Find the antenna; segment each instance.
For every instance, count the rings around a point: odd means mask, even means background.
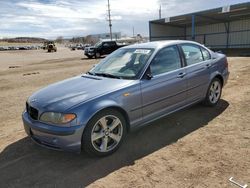
[[[111,18],[111,14],[110,11],[111,13],[109,0],[108,1],[108,19],[110,31],[110,38],[112,42],[112,27]]]

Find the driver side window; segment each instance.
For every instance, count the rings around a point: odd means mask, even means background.
[[[151,73],[153,76],[168,72],[181,68],[181,62],[180,57],[177,46],[170,46],[172,47],[167,47],[158,52],[151,63],[150,67],[151,71]]]

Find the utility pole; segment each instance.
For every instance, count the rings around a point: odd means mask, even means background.
[[[133,28],[133,38],[134,36],[134,26]]]
[[[159,11],[159,19],[161,19],[161,6],[160,4]]]
[[[112,42],[112,27],[111,18],[111,14],[110,11],[111,13],[109,0],[108,1],[108,19],[110,31],[110,38]]]

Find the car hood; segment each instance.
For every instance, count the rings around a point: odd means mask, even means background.
[[[28,102],[33,107],[43,110],[50,111],[63,112],[73,106],[91,99],[101,95],[103,95],[127,86],[134,82],[133,80],[127,80],[108,78],[92,76],[84,74],[84,75],[71,78],[48,86],[36,92],[31,96],[29,97]]]

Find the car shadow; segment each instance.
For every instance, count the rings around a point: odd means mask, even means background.
[[[35,144],[27,137],[20,140],[6,147],[0,154],[0,187],[84,187],[101,178],[125,166],[133,165],[135,161],[173,143],[192,132],[202,127],[225,111],[230,104],[224,100],[220,100],[216,107],[205,107],[199,104],[178,112],[154,122],[150,125],[129,134],[119,150],[112,155],[102,158],[89,157],[85,152],[79,154],[54,151],[43,148]]]

